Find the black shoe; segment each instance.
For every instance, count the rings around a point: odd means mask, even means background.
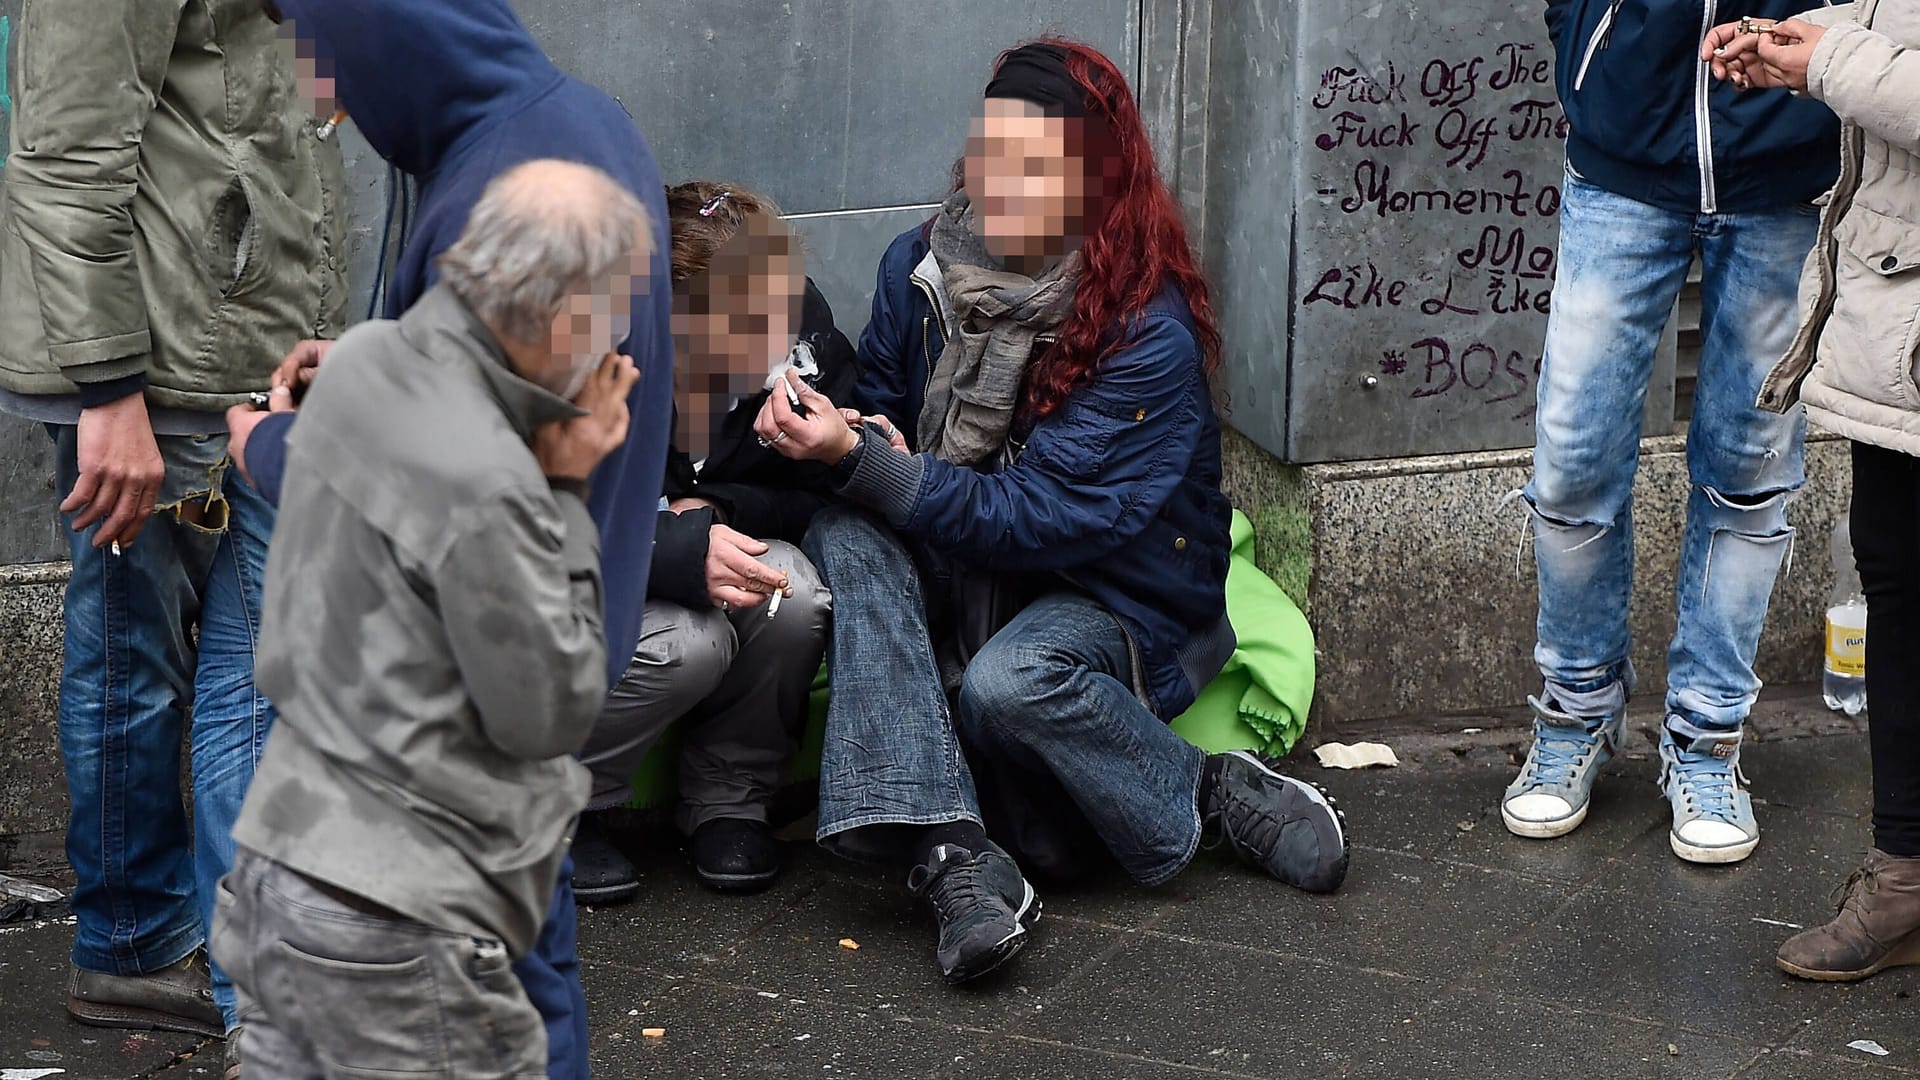
[[[592,815],[583,815],[572,844],[573,871],[572,882],[576,901],[582,905],[604,906],[622,903],[634,898],[640,892],[637,869],[614,845]]]
[[[1349,846],[1343,814],[1319,786],[1282,775],[1249,753],[1238,751],[1221,756],[1219,777],[1204,812],[1208,824],[1214,825],[1239,856],[1278,880],[1310,892],[1326,893],[1338,890],[1349,868]]]
[[[782,873],[784,859],[782,847],[764,822],[731,818],[723,818],[706,822],[694,830],[690,843],[695,870],[702,883],[717,891],[739,893],[758,892],[770,887]]]
[[[907,883],[914,896],[925,896],[934,906],[939,926],[937,959],[948,982],[961,983],[983,976],[1010,961],[1025,945],[1029,928],[1041,917],[1040,899],[1010,857],[996,847],[976,855],[965,848],[945,844],[934,847],[928,862],[913,869]]]

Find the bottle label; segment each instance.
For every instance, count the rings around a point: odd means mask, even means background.
[[[1826,669],[1836,674],[1851,677],[1865,677],[1865,628],[1841,626],[1829,619],[1827,628]]]

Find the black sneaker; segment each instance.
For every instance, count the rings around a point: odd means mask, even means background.
[[[935,909],[939,927],[937,958],[944,976],[950,983],[961,983],[984,976],[1012,959],[1025,945],[1029,928],[1039,920],[1041,907],[1037,894],[1008,855],[996,847],[976,855],[967,849],[951,845],[937,845],[927,863],[913,868],[907,885],[914,895],[927,897]]]
[[[1215,827],[1239,856],[1278,880],[1309,892],[1326,893],[1338,890],[1349,868],[1349,846],[1343,814],[1319,786],[1282,775],[1248,752],[1238,751],[1222,755],[1219,778],[1205,810],[1206,823]]]
[[[695,829],[689,843],[697,876],[708,887],[721,892],[753,893],[766,889],[778,879],[783,869],[783,850],[765,823],[741,819],[723,818],[707,822]]]
[[[625,902],[637,896],[640,887],[636,868],[615,846],[592,814],[583,815],[577,828],[572,847],[573,869],[572,883],[577,903],[592,906],[606,906]]]

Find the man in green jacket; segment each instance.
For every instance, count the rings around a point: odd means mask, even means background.
[[[57,445],[59,507],[72,529],[59,728],[72,809],[67,852],[78,879],[72,901],[78,919],[69,1012],[85,1023],[223,1034],[234,1025],[231,990],[200,952],[216,886],[234,854],[230,833],[273,714],[254,686],[254,641],[272,509],[227,467],[225,408],[266,387],[275,365],[303,338],[333,336],[344,319],[343,244],[322,189],[341,167],[297,95],[291,42],[254,0],[24,0],[17,37],[10,150],[0,187],[0,409],[45,424]],[[194,822],[189,830],[178,781],[183,727],[190,708]]]

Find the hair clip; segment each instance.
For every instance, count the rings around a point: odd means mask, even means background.
[[[723,191],[704,204],[698,212],[699,216],[706,218],[711,218],[721,205],[724,202],[732,197],[732,191]]]

